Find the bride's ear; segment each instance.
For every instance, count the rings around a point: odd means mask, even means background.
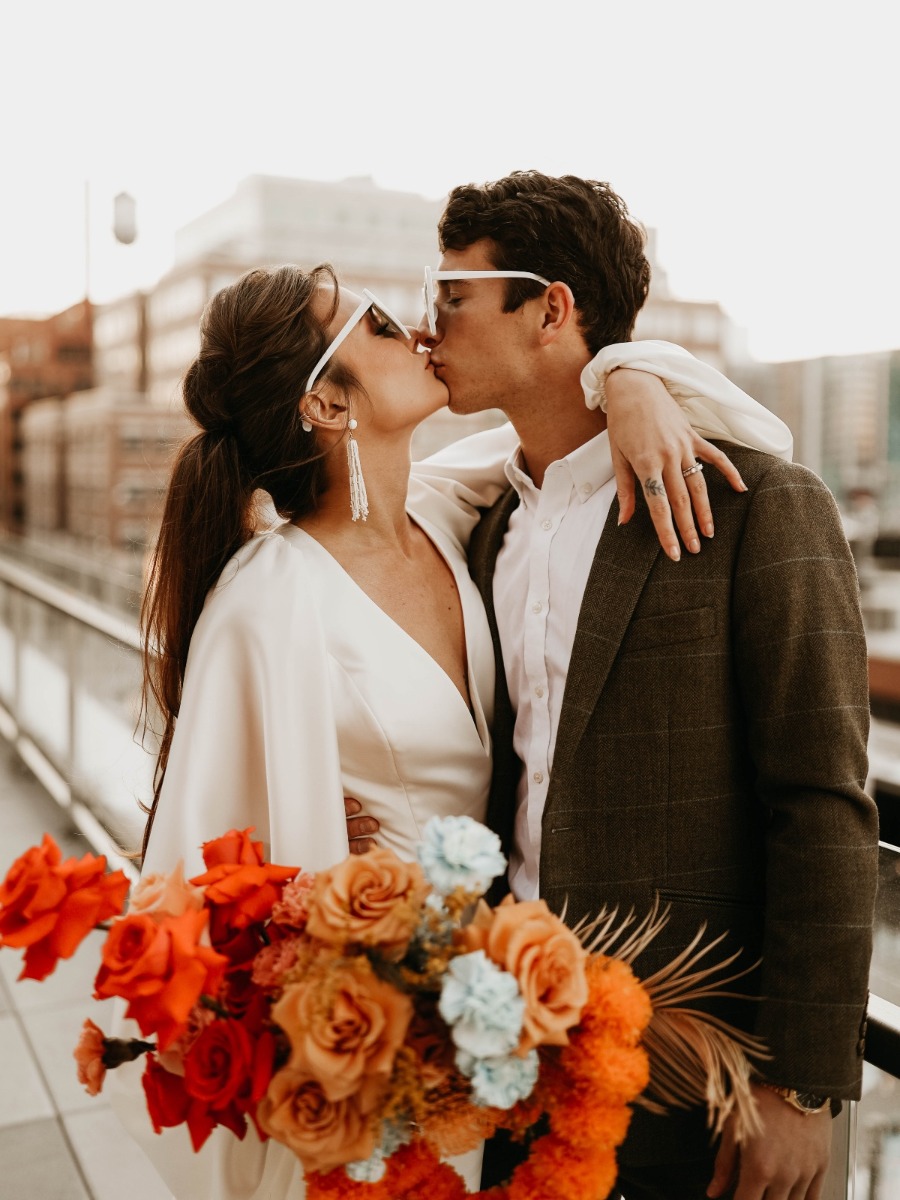
[[[346,424],[346,416],[347,406],[346,401],[331,388],[324,384],[317,386],[316,390],[301,397],[299,406],[302,428],[307,432],[311,432],[313,428],[324,430],[332,430],[343,431]]]

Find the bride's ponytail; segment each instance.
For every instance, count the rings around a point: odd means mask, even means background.
[[[152,556],[141,614],[144,665],[143,708],[145,728],[160,714],[160,749],[144,840],[146,846],[165,773],[181,697],[190,640],[208,594],[230,558],[253,533],[253,494],[259,487],[268,491],[279,514],[289,520],[313,509],[325,478],[315,434],[302,430],[299,405],[304,383],[326,344],[324,330],[338,307],[337,283],[329,266],[306,272],[294,267],[252,271],[211,299],[201,321],[201,352],[186,373],[183,385],[185,407],[200,429],[179,448],[171,475],[158,539]],[[309,302],[322,287],[330,288],[331,302],[323,321],[312,314]]]

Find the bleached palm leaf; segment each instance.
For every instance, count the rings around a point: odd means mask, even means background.
[[[641,1039],[650,1059],[651,1077],[649,1087],[637,1103],[659,1113],[670,1107],[706,1106],[710,1126],[716,1135],[733,1114],[736,1141],[760,1130],[760,1123],[750,1088],[751,1060],[768,1058],[761,1040],[706,1012],[693,1007],[701,998],[752,998],[727,987],[753,970],[755,965],[728,973],[739,954],[705,966],[700,964],[721,942],[725,934],[702,945],[707,926],[703,924],[692,942],[670,962],[641,983],[651,999],[653,1016]],[[594,920],[580,922],[575,930],[588,951],[614,957],[629,964],[653,941],[668,921],[669,907],[661,910],[657,899],[649,913],[637,925],[633,910],[616,925],[617,910],[604,911]]]

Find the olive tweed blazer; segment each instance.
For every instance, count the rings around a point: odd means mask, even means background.
[[[598,544],[583,599],[569,669],[542,828],[540,894],[571,923],[608,905],[643,915],[657,897],[671,909],[667,927],[635,965],[641,976],[673,958],[705,922],[708,938],[725,935],[714,956],[740,950],[743,965],[762,964],[737,986],[758,998],[751,1004],[717,1001],[716,1011],[763,1036],[772,1054],[764,1072],[774,1082],[837,1098],[858,1098],[877,868],[877,813],[863,786],[867,773],[868,695],[866,650],[855,569],[832,497],[818,477],[800,466],[731,446],[727,449],[750,489],[737,495],[715,471],[707,479],[717,531],[698,554],[673,563],[662,553],[644,502],[628,525],[618,528],[615,503]],[[513,715],[502,668],[498,661],[494,777],[488,819],[509,847],[520,764],[512,750]],[[470,569],[485,599],[499,660],[492,582],[494,565],[517,495],[511,491],[484,515],[470,546]]]

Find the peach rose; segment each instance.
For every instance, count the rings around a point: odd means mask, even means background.
[[[567,1030],[578,1022],[588,997],[586,970],[587,954],[576,935],[541,900],[516,903],[509,895],[494,911],[481,901],[472,922],[464,931],[463,938],[467,951],[483,950],[488,957],[515,977],[526,1005],[519,1050],[522,1054],[541,1044],[568,1044]]]
[[[288,986],[272,1011],[272,1017],[288,1037],[291,1047],[289,1066],[296,1072],[319,1081],[326,1098],[333,1103],[355,1095],[362,1111],[371,1111],[392,1073],[395,1056],[405,1037],[412,1015],[412,999],[377,977],[368,961],[363,957],[344,961],[327,972],[315,972],[301,981]]]
[[[104,1062],[105,1038],[98,1026],[90,1020],[85,1020],[74,1054],[78,1069],[78,1080],[85,1088],[89,1095],[94,1096],[101,1092],[107,1068]]]
[[[357,1159],[368,1159],[376,1145],[375,1122],[361,1110],[353,1097],[334,1102],[327,1098],[320,1083],[286,1067],[275,1075],[257,1109],[257,1120],[262,1129],[273,1138],[287,1146],[301,1161],[306,1171],[324,1172]]]
[[[151,874],[141,878],[133,890],[128,910],[131,914],[144,913],[158,920],[168,916],[179,916],[187,910],[199,911],[203,908],[204,900],[203,891],[187,882],[184,877],[183,860],[179,862],[170,874]]]
[[[420,907],[429,888],[419,864],[402,862],[391,850],[378,848],[360,856],[351,856],[337,867],[319,873],[309,901],[307,934],[320,940],[342,946],[348,943],[377,947],[387,954],[397,958],[402,957],[420,917]]]

